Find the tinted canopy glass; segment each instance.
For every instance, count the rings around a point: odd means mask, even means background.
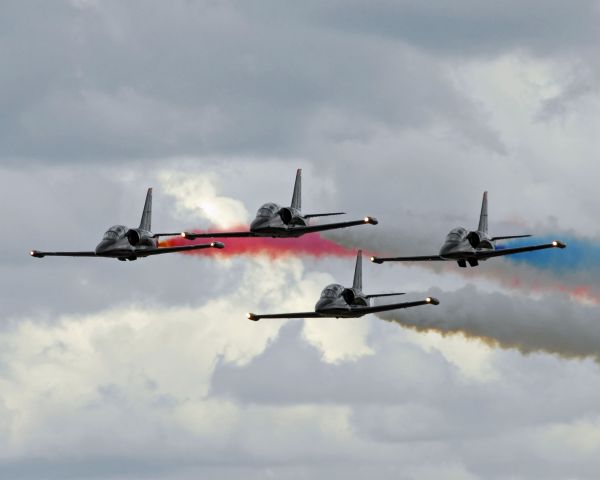
[[[450,240],[460,240],[466,237],[467,233],[467,231],[463,228],[454,228],[446,237]]]
[[[120,225],[116,225],[111,227],[104,233],[103,239],[110,240],[115,240],[123,235],[127,229],[124,226]]]
[[[344,289],[344,287],[338,284],[331,284],[324,288],[321,294],[322,299],[323,298],[336,298],[340,296]]]
[[[260,207],[260,208],[257,213],[257,216],[262,217],[270,217],[274,215],[279,210],[279,206],[277,204],[271,203],[267,203]]]

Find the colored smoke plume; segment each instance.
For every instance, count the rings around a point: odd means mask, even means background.
[[[377,314],[379,318],[419,331],[434,331],[443,335],[460,334],[467,338],[477,339],[491,346],[509,349],[516,349],[525,354],[536,352],[544,352],[567,358],[581,358],[590,357],[600,364],[600,308],[566,301],[558,296],[548,295],[538,300],[525,296],[516,296],[499,293],[486,293],[469,285],[457,291],[443,292],[432,290],[426,293],[441,299],[441,305],[436,308],[415,308],[408,312],[391,311]]]
[[[217,239],[205,238],[200,238],[193,240],[187,240],[181,237],[174,237],[161,241],[161,246],[178,246],[208,243],[215,239],[226,244],[224,249],[212,249],[194,250],[182,253],[190,255],[203,255],[212,254],[220,257],[265,255],[273,259],[288,256],[308,256],[317,258],[329,256],[342,257],[352,257],[356,255],[357,249],[344,247],[330,240],[323,238],[317,233],[311,233],[300,237],[294,238],[248,237],[238,237]],[[244,231],[247,227],[239,226],[230,229],[218,230],[219,232]],[[193,230],[192,233],[203,233],[203,230]]]
[[[381,268],[419,268],[442,274],[457,274],[469,281],[476,283],[478,278],[497,283],[504,288],[536,296],[551,294],[561,295],[566,294],[574,301],[589,304],[600,304],[600,238],[578,236],[570,232],[561,232],[551,235],[544,235],[504,242],[498,242],[497,249],[508,248],[541,243],[550,243],[554,238],[566,242],[567,249],[550,249],[516,254],[480,262],[480,266],[473,268],[458,268],[455,262],[413,262],[384,264]],[[371,251],[376,251],[378,256],[404,256],[433,254],[439,252],[439,245],[431,241],[431,236],[421,234],[417,237],[411,229],[380,229],[368,237],[361,231],[350,231],[346,236],[336,238],[336,242],[348,246],[360,244],[366,246]],[[338,233],[327,234],[328,238]]]

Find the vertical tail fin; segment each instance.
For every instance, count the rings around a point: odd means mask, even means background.
[[[483,199],[482,204],[480,216],[478,230],[479,231],[486,233],[488,232],[488,198],[487,200],[488,193],[486,190],[483,195]]]
[[[353,286],[354,291],[362,291],[362,250],[358,250],[354,275]]]
[[[152,204],[152,187],[149,187],[147,193],[143,213],[141,219],[139,228],[144,230],[151,231]]]
[[[298,168],[296,175],[296,179],[295,181],[293,195],[291,203],[291,208],[296,209],[300,211],[301,209],[301,174],[302,170]]]

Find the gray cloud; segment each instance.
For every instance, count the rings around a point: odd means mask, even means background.
[[[531,479],[597,478],[599,383],[595,320],[598,311],[556,292],[585,285],[598,297],[596,266],[557,274],[499,259],[467,271],[448,266],[365,265],[365,288],[370,292],[397,290],[439,295],[443,304],[404,312],[393,323],[370,317],[355,321],[289,323],[248,323],[242,316],[247,309],[310,309],[324,282],[351,280],[351,259],[234,259],[223,262],[176,255],[136,262],[28,258],[29,248],[93,248],[105,228],[114,223],[136,224],[146,186],[154,186],[156,228],[207,227],[210,217],[169,195],[160,178],[165,171],[193,178],[209,173],[215,192],[204,197],[228,197],[251,213],[264,201],[289,202],[295,168],[304,167],[305,211],[343,210],[351,216],[376,215],[381,225],[331,233],[330,238],[349,246],[400,254],[431,253],[454,225],[475,226],[482,190],[490,190],[490,225],[498,233],[561,233],[592,241],[599,236],[596,169],[597,2],[481,3],[464,0],[432,6],[417,2],[223,2],[219,1],[129,2],[76,0],[60,2],[3,2],[0,8],[0,144],[0,222],[4,228],[0,265],[1,368],[0,477],[189,479],[194,478],[382,478]],[[499,349],[460,335],[493,338]],[[415,328],[460,332],[444,337]]]
[[[366,4],[360,0],[340,3],[322,7],[323,16],[329,23],[348,30],[397,38],[429,50],[461,56],[488,56],[501,54],[513,50],[528,50],[541,56],[573,51],[596,41],[598,34],[596,26],[599,14],[598,3],[594,0],[581,0],[567,5],[559,0],[545,1],[539,0],[525,3],[513,0],[498,1],[493,5],[485,5],[475,0],[463,0],[455,2],[444,2],[436,5],[410,1],[391,2],[387,0]]]

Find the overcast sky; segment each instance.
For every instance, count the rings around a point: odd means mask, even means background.
[[[596,479],[600,468],[600,255],[598,138],[600,134],[600,5],[596,0],[421,1],[415,0],[200,1],[7,0],[0,3],[0,216],[4,233],[0,262],[0,477],[30,479],[333,479]],[[134,262],[81,258],[30,259],[28,250],[92,250],[110,224],[138,225],[147,187],[154,186],[154,229],[158,231],[247,225],[262,202],[290,203],[295,169],[302,168],[304,212],[345,211],[351,219],[373,214],[381,223],[330,233],[325,238],[347,248],[406,255],[435,254],[451,227],[476,228],[483,190],[489,190],[489,224],[492,235],[537,234],[537,241],[562,238],[570,247],[488,262],[473,270],[453,265],[364,264],[365,293],[403,291],[413,300],[433,293],[442,304],[358,319],[247,322],[245,312],[310,311],[326,283],[352,283],[352,256],[288,256],[166,255]]]

